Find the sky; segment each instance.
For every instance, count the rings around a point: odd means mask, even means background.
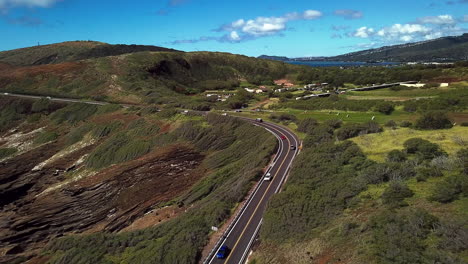
[[[38,45],[77,40],[92,40],[115,44],[140,44],[161,46],[186,51],[216,51],[255,56],[266,54],[291,57],[330,56],[371,48],[411,42],[428,40],[445,36],[454,36],[468,33],[468,0],[354,0],[287,0],[238,0],[234,1],[204,0],[136,0],[130,1],[116,0],[0,0],[0,51]]]

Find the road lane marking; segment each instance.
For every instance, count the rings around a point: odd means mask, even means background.
[[[277,162],[279,157],[282,155],[282,152],[284,148],[282,143],[284,142],[281,139],[276,133],[278,133],[276,126],[272,129],[268,127],[264,126],[261,126],[271,133],[278,139],[279,147],[276,156],[273,160],[272,164],[269,165],[269,167],[266,172],[262,176],[261,181],[256,189],[250,198],[245,206],[240,210],[242,210],[239,216],[235,221],[227,235],[223,238],[222,242],[215,246],[215,248],[217,248],[223,244],[225,243],[225,242],[228,238],[239,222],[241,218],[250,204],[263,183],[264,183],[263,179],[265,175],[273,169]],[[216,254],[214,254],[211,258],[208,264],[212,263],[216,256]]]
[[[229,260],[233,254],[232,254],[240,241],[246,230],[256,213],[259,207],[262,203],[266,195],[269,191],[272,185],[274,184],[270,184],[265,192],[259,201],[256,207],[253,212],[244,228],[233,247],[231,251],[231,253],[228,257],[225,262],[227,263],[230,261]],[[280,171],[290,152],[290,149],[288,149],[288,151],[280,166],[279,166],[277,171],[273,177],[275,179],[278,174]],[[288,144],[288,145],[292,142],[290,142],[289,138],[287,138]]]

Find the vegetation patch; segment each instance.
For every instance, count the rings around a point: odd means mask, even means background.
[[[449,130],[425,131],[408,128],[401,128],[394,130],[386,130],[378,134],[362,135],[352,139],[351,140],[357,143],[363,150],[366,155],[370,158],[379,161],[384,161],[388,152],[392,151],[394,149],[404,149],[403,143],[409,139],[414,138],[419,138],[427,140],[440,146],[442,150],[450,154],[453,154],[462,148],[467,146],[468,138],[466,138],[466,128],[457,126],[455,127]]]
[[[16,153],[17,151],[17,149],[13,148],[0,148],[0,160],[1,160],[10,156]]]

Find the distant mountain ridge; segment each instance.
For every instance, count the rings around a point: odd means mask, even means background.
[[[313,57],[291,58],[283,59],[286,57],[272,56],[268,56],[262,55],[261,58],[270,59],[281,58],[280,61],[321,61],[370,62],[380,62],[384,61],[389,62],[450,62],[468,60],[468,34],[466,33],[460,36],[444,37],[432,40],[388,46],[349,53],[341,55],[328,57]]]
[[[432,40],[389,46],[350,53],[342,55],[327,58],[327,60],[350,61],[382,61],[405,62],[450,62],[464,60],[468,60],[468,34],[464,34],[456,37],[444,37]]]
[[[272,56],[266,55],[263,55],[256,57],[260,59],[265,59],[281,61],[289,61],[290,59],[290,58],[283,56]]]

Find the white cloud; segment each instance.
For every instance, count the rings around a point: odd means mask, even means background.
[[[230,39],[234,41],[239,41],[240,39],[240,37],[236,31],[232,31],[230,34]]]
[[[392,37],[397,37],[401,35],[411,34],[428,33],[432,30],[431,29],[422,25],[418,24],[395,24],[390,27],[384,28],[382,29],[383,33],[383,36]]]
[[[307,20],[311,20],[321,18],[323,14],[319,11],[315,10],[306,10],[303,14],[303,18]]]
[[[367,38],[373,35],[375,31],[373,28],[363,27],[362,27],[358,29],[352,35],[355,37],[363,38]]]
[[[233,28],[235,28],[243,26],[245,23],[246,22],[242,19],[238,19],[240,20],[235,21],[231,24]]]
[[[48,7],[61,0],[0,0],[0,8],[24,7],[40,7],[44,8]]]
[[[428,16],[420,18],[416,21],[421,24],[429,24],[442,25],[446,25],[455,24],[456,22],[456,20],[450,15],[441,15],[437,16]]]
[[[296,20],[312,20],[317,19],[323,16],[322,12],[315,10],[306,10],[300,13],[296,12],[292,12],[278,17],[258,17],[254,19],[240,19],[224,25],[213,31],[218,32],[226,32],[225,36],[220,38],[221,41],[232,41],[237,42],[254,38],[278,34],[286,30],[288,22]],[[235,37],[233,37],[232,33],[235,33]]]
[[[401,36],[400,39],[401,41],[405,42],[409,42],[413,40],[413,37],[409,35],[403,35],[405,36]]]
[[[368,26],[364,26],[357,29],[346,34],[348,37],[352,37],[368,39],[376,43],[380,43],[380,45],[389,45],[435,39],[440,37],[461,35],[468,32],[468,29],[458,25],[458,23],[462,23],[463,20],[468,18],[468,17],[460,18],[455,18],[450,15],[441,15],[439,16],[433,16],[423,17],[416,20],[418,22],[403,24],[396,24],[376,29]]]
[[[348,9],[339,9],[341,10],[336,10],[334,13],[335,15],[344,17],[346,19],[359,19],[363,17],[363,13],[360,11]]]
[[[463,19],[462,17],[462,22],[468,22],[468,15],[464,15]]]
[[[277,32],[285,30],[286,26],[287,19],[283,17],[259,17],[252,20],[248,20],[241,28],[242,32],[250,35],[257,36],[269,35],[277,33]]]

